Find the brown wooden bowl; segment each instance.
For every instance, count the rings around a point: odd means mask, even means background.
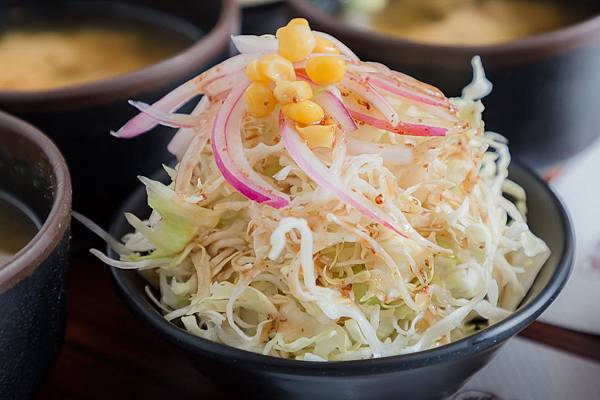
[[[65,322],[65,277],[68,258],[71,199],[71,183],[66,163],[56,146],[40,131],[23,121],[0,112],[0,190],[9,194],[25,204],[41,225],[35,237],[5,265],[0,265],[0,347],[2,351],[0,358],[0,399],[15,400],[31,398],[49,370],[63,341]]]

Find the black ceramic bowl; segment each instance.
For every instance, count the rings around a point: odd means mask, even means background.
[[[449,96],[459,96],[463,87],[471,81],[472,73],[470,61],[474,55],[481,55],[488,77],[494,85],[493,93],[486,98],[484,117],[486,128],[501,133],[509,138],[513,153],[528,164],[540,168],[551,166],[585,149],[599,136],[600,116],[596,109],[600,100],[600,3],[593,0],[574,0],[568,2],[589,7],[589,18],[579,23],[557,30],[496,45],[479,46],[440,45],[421,43],[385,35],[374,31],[354,27],[332,16],[341,0],[288,0],[292,15],[308,17],[313,28],[327,32],[342,40],[364,60],[377,61],[439,87]]]
[[[511,178],[524,187],[528,194],[529,222],[533,231],[546,241],[552,251],[552,256],[543,267],[528,295],[515,313],[503,321],[472,336],[442,347],[413,354],[369,360],[321,363],[287,360],[255,354],[195,337],[165,320],[143,291],[147,282],[136,272],[112,269],[112,274],[118,291],[132,311],[163,337],[183,349],[200,371],[228,390],[239,390],[243,396],[259,399],[315,400],[386,399],[442,399],[456,392],[466,380],[485,365],[505,342],[536,319],[556,297],[568,278],[573,259],[573,235],[569,219],[564,207],[550,188],[533,173],[518,164],[513,164],[510,169]],[[144,189],[139,189],[125,204],[112,225],[111,233],[117,238],[131,231],[121,213],[126,211],[147,215]]]
[[[62,156],[54,144],[36,128],[20,120],[0,112],[0,190],[9,194],[24,204],[40,223],[41,227],[35,237],[6,264],[0,267],[0,399],[30,399],[47,374],[57,354],[63,339],[65,322],[65,289],[64,284],[67,262],[71,204],[71,187],[68,169]]]
[[[89,83],[51,90],[26,92],[12,91],[0,91],[0,108],[17,115],[37,126],[50,136],[64,153],[72,172],[75,192],[74,205],[76,209],[105,224],[118,204],[117,200],[127,195],[137,183],[136,173],[152,173],[156,166],[171,159],[166,149],[172,130],[167,128],[159,128],[147,135],[129,140],[119,140],[108,133],[117,129],[137,113],[126,101],[134,99],[152,103],[177,85],[228,55],[231,33],[239,29],[238,9],[234,0],[215,0],[205,1],[183,0],[179,1],[159,0],[115,0],[93,1],[62,0],[51,2],[37,0],[5,1],[0,6],[0,22],[27,20],[29,15],[33,17],[58,15],[61,19],[98,18],[137,20],[189,38],[191,45],[182,52],[161,62],[131,73]]]

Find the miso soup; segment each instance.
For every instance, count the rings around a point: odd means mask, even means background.
[[[352,24],[372,29],[383,33],[416,41],[438,44],[461,45],[487,45],[510,41],[523,37],[557,29],[573,23],[592,15],[589,11],[568,1],[548,0],[382,0],[375,1],[347,0],[340,12],[342,18]]]
[[[39,229],[39,225],[32,213],[12,197],[0,191],[0,268],[4,265],[33,238]]]
[[[131,72],[163,60],[181,51],[192,43],[189,37],[162,27],[140,22],[118,20],[114,21],[90,20],[75,21],[71,20],[37,20],[4,27],[0,32],[0,90],[13,90],[26,91],[50,89],[86,83]]]

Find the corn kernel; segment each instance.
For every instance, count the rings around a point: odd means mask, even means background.
[[[286,80],[295,80],[296,77],[293,65],[290,61],[276,54],[270,54],[261,58],[258,63],[258,69],[261,75],[273,81]]]
[[[311,125],[303,127],[296,126],[300,136],[306,140],[307,144],[310,148],[315,148],[319,147],[328,148],[332,148],[335,138],[335,125]]]
[[[280,28],[277,30],[276,35],[279,45],[279,54],[293,62],[297,62],[306,58],[310,54],[311,54],[315,46],[315,37],[309,27],[304,25],[297,24]]]
[[[254,82],[249,85],[244,94],[245,99],[247,103],[248,112],[254,117],[264,117],[273,111],[276,101],[269,87],[263,83],[258,82]]]
[[[254,60],[249,63],[248,64],[245,71],[246,75],[250,81],[255,82],[259,82],[268,83],[269,81],[260,71],[258,60]]]
[[[330,41],[320,36],[316,36],[315,38],[316,42],[314,50],[315,53],[323,53],[340,54],[340,52],[338,48]]]
[[[304,101],[282,105],[282,111],[287,117],[302,124],[309,125],[321,121],[324,116],[324,111],[318,104],[310,100],[304,100]]]
[[[309,29],[310,29],[309,22],[304,18],[293,18],[288,22],[287,26],[303,26]]]
[[[282,104],[297,103],[312,98],[313,94],[312,89],[309,83],[305,81],[282,81],[277,81],[274,91],[274,95],[278,102]]]
[[[332,56],[319,56],[312,58],[307,62],[306,69],[307,74],[311,80],[318,84],[325,85],[340,82],[343,78],[346,71],[346,63],[338,57]]]

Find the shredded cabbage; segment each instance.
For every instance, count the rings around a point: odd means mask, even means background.
[[[354,139],[399,146],[412,150],[411,163],[387,163],[380,154],[348,154],[339,142],[331,153],[315,151],[330,172],[346,187],[378,203],[383,211],[407,227],[405,237],[373,222],[307,177],[279,142],[277,115],[246,119],[242,127],[243,151],[253,170],[290,198],[291,206],[277,209],[246,199],[225,182],[214,162],[211,146],[201,139],[194,149],[193,164],[169,170],[172,181],[168,186],[142,177],[153,213],[146,221],[127,213],[126,218],[136,231],[124,237],[124,247],[112,242],[122,259],[114,261],[95,251],[102,260],[115,267],[141,269],[153,289],[148,291],[168,321],[178,321],[191,334],[242,349],[278,357],[310,361],[363,359],[409,353],[443,345],[504,319],[518,306],[550,252],[545,243],[531,232],[526,223],[525,191],[507,178],[510,157],[505,139],[496,133],[484,133],[480,98],[490,91],[478,58],[474,64],[474,81],[459,98],[451,99],[461,123],[449,129],[447,137],[402,136],[363,124],[351,135]],[[411,112],[427,119],[427,110],[412,106]]]

